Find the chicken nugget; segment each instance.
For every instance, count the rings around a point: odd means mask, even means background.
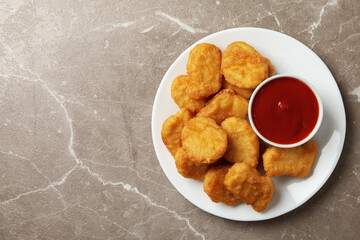
[[[274,184],[270,177],[266,176],[262,176],[257,170],[244,162],[233,164],[229,170],[225,177],[224,183],[228,190],[232,192],[234,196],[248,204],[252,205],[252,207],[255,211],[260,212],[266,209],[272,198],[274,190]]]
[[[218,202],[222,202],[230,206],[237,204],[242,202],[238,199],[225,187],[224,182],[225,177],[231,165],[227,164],[225,165],[220,165],[212,168],[206,173],[204,181],[204,186],[203,186],[205,193],[209,196],[212,201],[218,203]]]
[[[174,79],[171,86],[171,96],[177,105],[181,108],[186,108],[195,114],[202,108],[205,106],[205,100],[202,99],[198,100],[190,98],[186,93],[186,91],[189,81],[189,76],[185,75],[180,75]]]
[[[228,118],[221,123],[221,127],[224,129],[227,134],[228,138],[228,146],[224,156],[226,160],[232,163],[241,162],[245,162],[252,166],[252,167],[256,167],[258,163],[259,151],[259,141],[258,137],[251,127],[249,123],[245,119],[241,119],[236,117]]]
[[[165,120],[163,124],[161,133],[162,139],[167,148],[174,157],[178,149],[182,146],[181,143],[181,135],[183,128],[188,121],[192,118],[192,115],[190,111],[185,108],[183,108],[180,110],[174,115]]]
[[[175,163],[178,171],[183,177],[187,178],[191,178],[195,180],[200,180],[198,179],[204,180],[205,176],[205,175],[211,166],[212,165],[196,165],[188,159],[185,152],[183,148],[179,148],[175,156]]]
[[[268,67],[268,77],[270,77],[274,75],[275,73],[275,69],[270,60],[271,59],[265,58],[266,63],[267,61]]]
[[[309,141],[301,146],[292,148],[288,148],[268,147],[263,156],[263,163],[265,171],[267,176],[273,176],[288,175],[299,178],[304,177],[308,175],[311,169],[313,161],[316,155],[317,149],[317,144],[313,141]]]
[[[229,45],[224,52],[221,65],[221,69],[226,81],[240,88],[249,88],[253,89],[268,77],[268,65],[264,57],[256,51],[253,47],[249,45],[244,42],[235,42]]]
[[[202,99],[207,97],[219,91],[221,87],[222,76],[220,67],[221,65],[221,50],[213,44],[203,43],[195,46],[190,52],[189,57],[186,68],[190,79],[187,89],[187,93],[190,98],[197,99]]]
[[[217,94],[207,103],[205,107],[200,110],[196,116],[199,117],[209,117],[215,120],[219,124],[227,118],[235,116],[240,118],[244,118],[247,114],[248,110],[248,101],[244,98],[236,93],[231,89],[224,89]]]
[[[239,95],[245,98],[246,99],[250,99],[251,96],[254,90],[255,89],[242,88],[236,87],[238,86],[233,85],[226,81],[223,81],[222,84],[222,89],[232,89]]]
[[[227,146],[227,137],[226,133],[214,120],[210,118],[201,117],[197,117],[190,120],[183,129],[181,136],[182,145],[188,158],[193,162],[198,165],[203,164],[211,164],[215,162],[223,156],[226,150]]]

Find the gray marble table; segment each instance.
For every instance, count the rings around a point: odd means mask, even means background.
[[[306,1],[201,1],[99,1],[41,0],[25,1],[6,0],[0,2],[0,239],[358,239],[360,232],[360,160],[360,128],[360,67],[360,2],[356,0]],[[196,41],[207,35],[224,29],[249,26],[272,29],[289,35],[303,42],[322,58],[333,74],[342,94],[347,115],[347,132],[344,150],[334,173],[318,193],[298,209],[272,220],[257,222],[236,222],[216,217],[197,208],[176,191],[164,174],[158,162],[153,148],[150,125],[153,100],[162,77],[178,55]]]

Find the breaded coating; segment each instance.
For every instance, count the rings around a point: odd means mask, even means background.
[[[243,97],[235,93],[235,91],[231,89],[224,89],[217,94],[207,103],[205,107],[200,110],[196,116],[199,117],[209,117],[215,120],[218,125],[227,118],[232,117],[246,118],[245,117],[248,111],[248,101]]]
[[[209,196],[212,201],[217,203],[222,202],[230,206],[237,204],[242,202],[238,199],[225,187],[224,182],[225,177],[231,165],[227,164],[225,165],[221,165],[211,168],[207,173],[204,180],[204,189],[205,193]]]
[[[228,190],[232,192],[234,196],[248,204],[252,205],[252,207],[255,211],[260,212],[264,211],[270,202],[272,198],[274,190],[274,184],[270,177],[266,176],[261,176],[259,172],[248,164],[244,162],[233,164],[229,170],[225,177],[224,183]]]
[[[271,59],[265,58],[266,61],[268,65],[268,77],[270,77],[274,75],[275,73],[275,69],[270,60]]]
[[[223,54],[221,66],[222,73],[223,73],[226,81],[240,88],[251,88],[253,89],[268,77],[268,65],[264,57],[257,52],[253,47],[243,42],[238,41],[231,44],[227,47]]]
[[[191,161],[198,165],[203,164],[211,164],[215,162],[223,156],[226,150],[227,146],[227,136],[225,131],[217,125],[215,121],[210,118],[197,117],[190,120],[186,125],[183,130],[181,135],[182,145],[184,149],[186,154]]]
[[[165,120],[163,124],[161,133],[162,139],[167,148],[171,154],[175,157],[175,155],[178,149],[182,146],[181,141],[181,135],[183,128],[187,122],[191,119],[192,119],[192,115],[190,111],[184,108],[180,110],[174,115]]]
[[[224,156],[226,160],[232,163],[241,162],[245,162],[252,166],[252,167],[256,167],[258,163],[259,153],[259,141],[258,137],[250,125],[245,119],[241,119],[236,117],[228,118],[222,122],[221,126],[227,134],[228,138],[228,146]]]
[[[267,176],[273,176],[288,175],[299,178],[304,177],[308,175],[311,169],[313,161],[316,155],[317,149],[317,144],[313,141],[309,141],[301,146],[293,148],[288,148],[268,147],[263,156],[263,163],[265,171]]]
[[[205,106],[206,101],[202,99],[200,100],[193,99],[188,96],[186,92],[187,87],[189,82],[189,76],[185,75],[180,75],[174,79],[171,86],[171,96],[175,102],[179,107],[180,108],[186,108],[195,114],[202,108]]]
[[[190,78],[189,84],[187,88],[187,93],[190,98],[197,99],[202,99],[207,97],[219,91],[221,87],[222,76],[220,67],[221,65],[221,50],[213,44],[206,43],[202,43],[195,46],[190,52],[189,57],[186,68],[187,68],[187,72]]]
[[[254,90],[255,89],[242,88],[236,87],[238,86],[233,85],[226,81],[223,81],[222,84],[222,89],[232,89],[239,95],[245,98],[246,99],[250,99],[251,96]]]
[[[191,178],[195,180],[200,180],[198,179],[204,180],[205,176],[205,175],[211,166],[212,165],[196,165],[188,159],[185,152],[183,148],[179,148],[175,156],[175,163],[178,171],[183,177],[187,178]]]

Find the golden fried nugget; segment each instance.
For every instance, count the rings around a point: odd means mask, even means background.
[[[265,58],[266,63],[267,61],[268,67],[268,77],[270,77],[274,75],[275,73],[275,69],[270,60],[271,59]]]
[[[227,146],[227,137],[226,133],[223,129],[218,126],[214,120],[210,118],[201,117],[197,117],[190,120],[183,129],[181,136],[182,144],[186,154],[191,161],[198,165],[203,164],[211,164],[215,162],[223,156],[226,150]]]
[[[221,127],[224,129],[227,134],[228,138],[228,146],[224,156],[226,160],[232,163],[241,162],[245,162],[252,166],[252,167],[256,167],[258,163],[259,151],[259,141],[258,137],[251,127],[249,123],[245,119],[241,119],[236,117],[228,118],[221,123]]]
[[[317,149],[317,144],[313,141],[309,141],[301,146],[292,148],[288,148],[268,147],[263,156],[263,163],[265,171],[267,176],[272,176],[289,175],[295,177],[304,177],[308,175],[311,169],[313,161],[316,155]]]
[[[212,201],[218,203],[218,202],[222,202],[228,205],[234,205],[239,203],[242,202],[238,199],[228,190],[227,189],[224,184],[225,175],[226,175],[231,165],[227,164],[225,165],[221,165],[211,168],[207,173],[204,180],[204,186],[203,186],[205,193],[209,196]]]
[[[227,118],[235,116],[241,118],[245,118],[248,111],[248,101],[244,98],[236,93],[231,89],[224,89],[217,94],[207,103],[205,107],[200,110],[196,116],[199,117],[209,117],[215,120],[219,124]]]
[[[180,110],[174,115],[165,120],[163,124],[161,133],[162,139],[167,148],[174,157],[177,151],[181,146],[181,135],[183,128],[188,121],[192,118],[192,115],[190,111],[185,108],[183,108]]]
[[[189,84],[187,88],[187,93],[190,98],[196,99],[200,99],[205,98],[219,91],[221,87],[222,76],[220,67],[221,65],[221,50],[213,44],[203,43],[195,46],[190,52],[189,57],[186,68],[187,68],[187,72],[190,78]]]
[[[205,100],[198,100],[190,98],[186,93],[186,91],[189,81],[189,76],[185,75],[180,75],[174,79],[171,86],[171,96],[177,105],[181,108],[186,108],[195,114],[202,108],[205,106]]]
[[[259,172],[248,164],[244,162],[233,164],[233,166],[229,170],[225,177],[224,183],[228,190],[232,192],[234,196],[248,204],[252,205],[252,207],[255,211],[260,212],[266,209],[272,198],[274,190],[274,184],[270,177],[266,176],[261,176]]]
[[[245,98],[246,99],[250,99],[251,96],[254,90],[255,89],[242,88],[236,87],[238,86],[233,85],[226,81],[223,81],[222,85],[222,89],[232,89],[239,95]]]
[[[244,42],[235,42],[229,45],[224,52],[221,65],[221,69],[226,81],[240,88],[251,88],[253,89],[268,77],[268,65],[264,57],[257,52],[253,47],[249,45]]]
[[[209,169],[210,169],[211,165],[196,165],[188,159],[185,152],[183,148],[179,148],[175,156],[175,163],[178,171],[183,177],[187,178],[191,178],[195,180],[200,180],[198,179],[204,180],[205,176],[205,175]]]

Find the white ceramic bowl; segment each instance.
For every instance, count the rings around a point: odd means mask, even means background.
[[[305,143],[311,139],[316,133],[320,127],[323,117],[323,107],[322,102],[319,95],[314,87],[307,81],[301,77],[293,75],[287,74],[280,74],[271,77],[262,82],[254,91],[249,101],[248,114],[249,121],[256,134],[264,141],[268,144],[274,146],[282,148],[290,148],[299,146]],[[316,97],[318,104],[319,109],[319,113],[317,121],[315,126],[308,136],[298,142],[290,144],[282,144],[274,142],[264,137],[257,129],[253,121],[252,116],[252,107],[253,101],[258,91],[265,85],[269,82],[282,77],[288,77],[296,79],[302,82],[310,88]],[[286,129],[286,127],[283,128]]]

